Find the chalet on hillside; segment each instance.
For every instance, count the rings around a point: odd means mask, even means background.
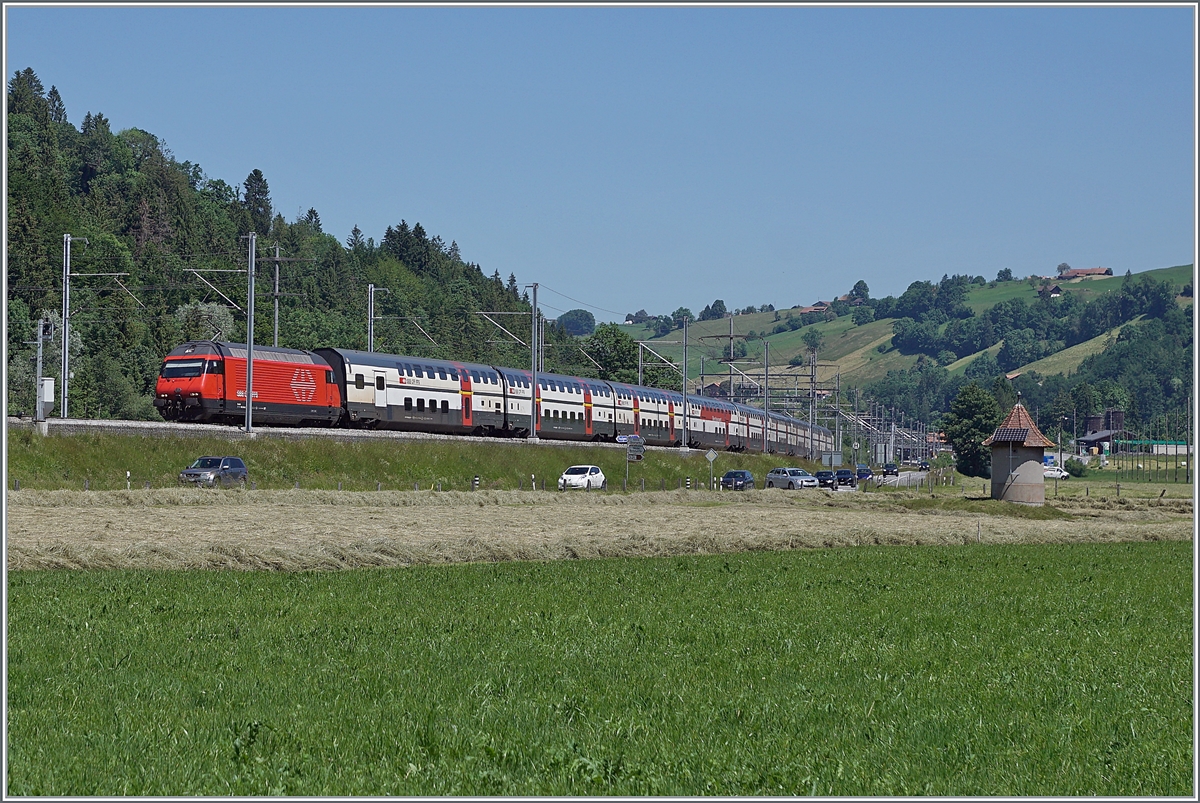
[[[829,309],[830,303],[822,301],[819,301],[810,306],[802,307],[796,310],[797,313],[802,314],[817,312],[824,312]]]
[[[1097,267],[1095,268],[1089,268],[1071,269],[1059,275],[1059,279],[1064,281],[1090,277],[1094,277],[1113,276],[1113,271],[1111,268]]]

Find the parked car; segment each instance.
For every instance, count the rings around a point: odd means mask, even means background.
[[[787,467],[778,467],[767,474],[765,482],[767,488],[777,487],[791,489],[810,487],[818,487],[818,480],[803,469]]]
[[[865,464],[858,464],[856,468],[856,479],[860,481],[872,479],[873,473],[870,467]]]
[[[838,469],[835,474],[837,486],[848,485],[853,488],[857,488],[857,479],[854,471],[850,469]]]
[[[575,465],[566,469],[558,480],[558,490],[564,490],[578,488],[589,490],[593,488],[600,490],[605,490],[607,486],[606,478],[601,469],[594,465]]]
[[[819,487],[835,488],[836,483],[835,473],[831,470],[819,470],[816,475]]]
[[[720,479],[720,486],[722,489],[739,490],[754,489],[755,485],[755,481],[751,472],[746,470],[730,470]]]
[[[1044,479],[1067,480],[1070,475],[1065,469],[1059,466],[1048,466],[1044,468]]]
[[[205,456],[199,458],[179,474],[179,482],[190,483],[211,487],[219,484],[226,486],[245,483],[248,478],[248,471],[243,461],[237,457],[227,456],[221,457]]]
[[[897,464],[893,463],[886,463],[883,467],[883,476],[899,476],[899,470]]]
[[[930,463],[926,460],[921,460],[918,465],[918,469],[922,471],[930,471]]]

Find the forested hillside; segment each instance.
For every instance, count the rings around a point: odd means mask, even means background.
[[[334,345],[366,348],[368,284],[377,285],[375,349],[519,365],[528,363],[528,352],[479,315],[479,311],[525,312],[495,319],[528,342],[529,306],[514,277],[486,276],[480,266],[467,261],[455,244],[401,219],[376,241],[356,228],[343,240],[323,230],[317,209],[290,223],[273,208],[267,176],[254,169],[239,186],[205,174],[200,165],[177,159],[157,136],[137,128],[114,132],[102,113],[85,112],[78,128],[70,121],[65,101],[55,87],[46,92],[33,70],[18,72],[8,83],[8,397],[10,413],[32,410],[34,324],[42,315],[54,321],[57,335],[45,344],[43,374],[59,377],[63,234],[73,235],[71,266],[73,274],[123,274],[72,278],[71,416],[155,418],[151,395],[162,355],[187,338],[245,339],[245,315],[246,297],[247,233],[258,232],[255,340],[262,345],[273,342],[274,254],[293,261],[279,263],[279,345],[300,348]],[[551,324],[546,335],[553,344],[571,338]]]

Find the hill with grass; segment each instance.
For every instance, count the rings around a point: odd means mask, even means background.
[[[1092,376],[1092,382],[1107,383],[1094,405],[1119,406],[1149,419],[1180,407],[1187,399],[1178,384],[1190,363],[1193,266],[1183,265],[1118,276],[1063,280],[1041,277],[988,281],[980,277],[944,277],[940,283],[914,282],[901,297],[872,298],[865,292],[818,307],[738,311],[727,317],[689,323],[689,375],[692,380],[729,385],[731,358],[736,370],[759,376],[768,349],[772,377],[809,376],[808,361],[815,348],[816,358],[839,375],[842,388],[857,388],[886,404],[894,404],[928,421],[946,410],[957,389],[970,380],[994,387],[999,379],[1041,403],[1049,377],[1054,394],[1062,393],[1082,382],[1096,359],[1149,320],[1170,319],[1168,328],[1187,336],[1165,349],[1182,362],[1159,382],[1133,381],[1136,365],[1109,368],[1105,376]],[[662,316],[619,327],[630,338],[644,341],[667,360],[680,360],[682,329],[663,326]],[[1162,352],[1161,343],[1142,340],[1140,348]],[[706,309],[725,306],[719,300]],[[929,393],[931,383],[942,391]]]

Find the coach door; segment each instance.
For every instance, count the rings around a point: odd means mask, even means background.
[[[385,372],[379,371],[374,371],[374,383],[375,387],[374,396],[374,401],[377,408],[387,408],[386,383],[386,376]]]

